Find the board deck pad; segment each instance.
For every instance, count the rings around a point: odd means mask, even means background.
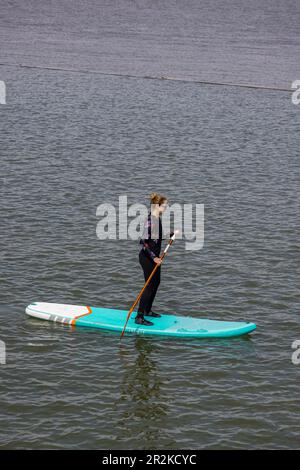
[[[164,314],[159,318],[146,317],[155,324],[152,326],[137,325],[135,322],[136,312],[133,312],[128,322],[125,334],[130,333],[142,335],[157,335],[188,338],[187,337],[201,338],[228,337],[238,336],[249,333],[256,328],[255,323],[223,321],[204,319],[199,319],[194,317],[170,315]],[[26,308],[26,313],[30,316],[45,320],[57,322],[77,326],[90,327],[119,332],[122,331],[127,317],[128,311],[108,308],[70,305],[68,304],[62,304],[38,302],[34,302]]]

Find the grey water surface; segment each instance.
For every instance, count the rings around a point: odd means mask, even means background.
[[[292,82],[300,78],[299,50],[300,46],[300,3],[292,0],[101,0],[54,0],[46,2],[42,0],[5,0],[1,2],[0,19],[0,64],[15,65],[30,67],[88,71],[101,74],[111,74],[193,81],[236,84],[290,90]]]
[[[299,366],[292,362],[292,342],[300,339],[299,316],[299,143],[300,106],[292,105],[290,93],[281,91],[207,85],[178,81],[168,81],[21,67],[0,66],[0,77],[7,85],[7,105],[0,105],[0,210],[1,220],[0,243],[0,339],[6,344],[6,364],[0,364],[0,448],[5,449],[155,449],[298,448],[300,428]],[[147,203],[147,195],[154,190],[166,194],[170,202],[205,204],[205,239],[202,251],[186,251],[184,239],[174,243],[162,268],[162,281],[155,304],[157,311],[212,319],[254,321],[257,325],[257,332],[245,337],[209,340],[176,340],[164,338],[126,336],[121,344],[117,335],[92,329],[71,328],[26,317],[25,306],[34,301],[40,301],[124,308],[130,307],[144,281],[138,262],[138,243],[131,240],[99,240],[96,234],[98,205],[107,202],[117,205],[120,195],[128,195],[128,203]],[[261,68],[259,82],[271,84],[268,73]],[[42,36],[36,47],[47,63]],[[278,7],[284,2],[266,2],[270,12],[272,3]],[[286,77],[284,73],[275,80],[283,84]],[[183,63],[180,74],[189,76]],[[22,23],[30,34],[24,13]],[[232,66],[232,73],[237,79],[239,71]],[[20,16],[9,15],[12,23]],[[24,2],[24,10],[33,2]],[[94,60],[87,50],[87,60]]]

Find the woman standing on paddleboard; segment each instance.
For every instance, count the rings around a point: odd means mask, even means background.
[[[145,280],[146,282],[157,263],[159,266],[154,275],[142,294],[140,301],[137,315],[134,322],[141,325],[150,326],[154,324],[150,321],[146,320],[143,316],[148,316],[157,318],[162,316],[152,311],[152,305],[158,288],[160,283],[161,265],[160,255],[162,239],[163,238],[161,216],[166,209],[168,204],[167,197],[155,193],[150,194],[151,209],[145,222],[143,233],[140,242],[142,246],[139,256],[139,261],[143,270]]]

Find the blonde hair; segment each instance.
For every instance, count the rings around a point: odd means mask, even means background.
[[[167,199],[166,197],[155,192],[152,192],[150,195],[150,203],[152,204],[156,204],[160,205],[164,203]]]

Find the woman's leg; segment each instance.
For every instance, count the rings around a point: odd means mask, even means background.
[[[151,306],[154,298],[153,293],[156,287],[156,282],[155,280],[156,276],[156,272],[153,277],[148,284],[145,289],[141,297],[138,310],[139,313],[147,313],[151,310]],[[145,283],[149,277],[155,266],[153,262],[142,252],[140,252],[139,259],[141,265],[144,273]],[[150,305],[150,310],[148,309]]]
[[[152,305],[156,295],[160,282],[161,271],[161,267],[158,267],[158,268],[151,281],[149,282],[151,283],[153,279],[153,284],[151,296],[147,305],[147,308],[146,313],[147,313],[151,312],[152,308]]]

